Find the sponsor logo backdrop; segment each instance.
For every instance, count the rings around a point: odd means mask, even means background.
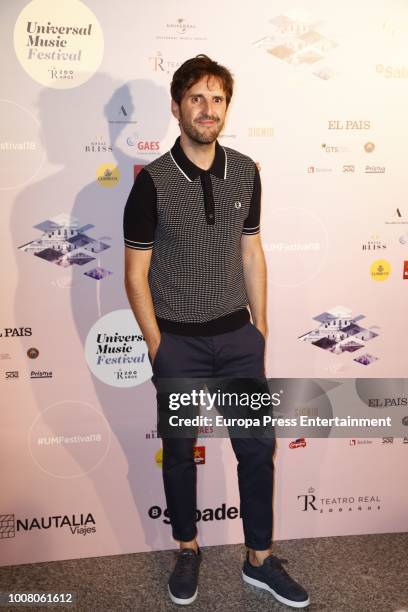
[[[2,5],[3,93],[0,102],[0,174],[3,266],[0,334],[2,487],[0,514],[0,564],[15,564],[173,548],[162,485],[160,442],[155,429],[155,396],[145,342],[130,313],[123,285],[122,211],[133,181],[140,169],[170,148],[179,131],[170,113],[169,85],[173,71],[187,58],[203,52],[232,68],[237,84],[221,143],[250,155],[260,165],[263,187],[262,237],[269,269],[269,339],[267,349],[267,375],[279,377],[406,378],[408,219],[406,156],[408,84],[406,52],[408,9],[398,0],[357,3],[347,0],[334,13],[329,3],[317,0],[307,13],[297,2],[256,0],[248,7],[229,0],[209,6],[206,12],[188,1],[147,3],[141,10],[134,2],[81,1],[17,0]],[[334,439],[300,438],[277,440],[274,539],[406,531],[408,495],[405,471],[408,438]],[[199,483],[197,520],[202,545],[243,542],[235,462],[229,441],[215,438],[209,426],[201,429],[195,452]],[[401,392],[381,388],[371,404],[375,417],[385,403],[401,406]]]

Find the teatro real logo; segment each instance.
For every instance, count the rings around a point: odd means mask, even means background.
[[[166,53],[165,57],[161,51],[157,51],[155,55],[149,57],[148,59],[154,72],[163,72],[167,74],[172,73],[181,65],[181,62],[168,57]]]
[[[352,495],[348,496],[343,493],[341,497],[325,496],[319,496],[313,487],[310,487],[306,494],[298,495],[297,497],[299,510],[303,512],[317,512],[320,514],[336,513],[338,515],[341,513],[371,511],[381,510],[381,501],[378,495],[359,495],[361,496]]]

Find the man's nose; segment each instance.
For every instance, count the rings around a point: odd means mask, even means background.
[[[207,114],[208,115],[212,115],[213,109],[213,105],[211,100],[203,99],[203,103],[202,108],[203,113]]]

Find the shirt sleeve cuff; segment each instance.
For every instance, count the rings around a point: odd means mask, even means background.
[[[130,240],[126,238],[124,238],[124,242],[125,246],[132,249],[141,250],[149,250],[153,248],[154,242],[155,241],[147,242],[141,242]]]
[[[260,233],[260,225],[250,228],[251,227],[244,227],[242,233],[244,235],[254,235]]]

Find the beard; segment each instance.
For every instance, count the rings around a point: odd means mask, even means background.
[[[211,144],[217,139],[225,123],[215,116],[201,116],[199,120],[211,120],[217,122],[212,127],[200,126],[197,119],[190,123],[180,113],[179,123],[188,137],[193,141],[199,144]]]

